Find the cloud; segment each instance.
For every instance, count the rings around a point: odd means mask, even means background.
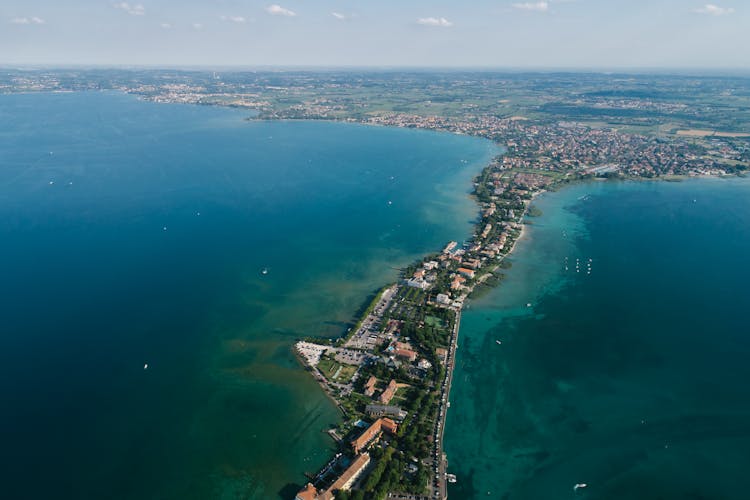
[[[126,12],[131,15],[140,16],[145,15],[145,9],[142,4],[138,4],[132,5],[126,2],[115,3],[114,6],[116,8],[122,10]]]
[[[274,15],[291,17],[296,16],[296,13],[293,11],[276,4],[274,4],[269,6],[265,9],[268,14]]]
[[[168,23],[161,23],[160,26],[161,28],[166,29],[171,29],[172,27],[172,25]]]
[[[520,10],[532,11],[541,12],[545,12],[549,10],[549,3],[546,1],[540,1],[538,2],[531,2],[517,3],[513,3],[512,6],[513,7]]]
[[[223,21],[237,23],[241,24],[246,22],[246,19],[242,16],[225,16],[223,15],[219,18]]]
[[[331,15],[335,18],[339,20],[346,20],[347,18],[347,16],[343,14],[336,12],[331,12]]]
[[[447,19],[442,17],[438,18],[434,17],[428,17],[426,18],[420,18],[416,20],[417,24],[428,26],[445,27],[450,27],[454,24]]]
[[[199,23],[193,23],[192,26],[195,30],[201,30],[203,28],[203,24]]]
[[[42,25],[47,23],[44,19],[34,16],[30,17],[19,17],[11,19],[10,23],[20,25],[27,25],[31,24]]]
[[[705,4],[702,8],[694,9],[695,14],[696,13],[717,16],[726,15],[730,14],[734,12],[734,8],[727,8],[718,6],[714,4]]]

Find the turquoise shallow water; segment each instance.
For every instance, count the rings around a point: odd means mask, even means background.
[[[247,122],[242,112],[218,108],[151,104],[117,93],[0,96],[0,381],[1,497],[6,498],[284,498],[328,459],[332,443],[322,430],[339,418],[336,410],[294,359],[289,348],[298,335],[338,335],[369,294],[395,277],[397,268],[451,240],[468,236],[477,209],[467,195],[472,178],[498,150],[486,141],[452,135],[330,123]]]
[[[602,183],[579,185],[542,196],[536,203],[545,214],[532,220],[526,239],[519,244],[505,282],[463,314],[459,350],[446,431],[450,468],[459,478],[450,491],[451,498],[732,499],[747,498],[750,457],[750,342],[745,316],[750,309],[748,253],[750,249],[750,182],[744,179],[720,180],[705,179],[682,182]],[[573,491],[575,483],[586,483],[589,487]]]

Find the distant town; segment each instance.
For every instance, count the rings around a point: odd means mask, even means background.
[[[5,71],[0,76],[0,92],[119,90],[156,102],[230,106],[247,109],[252,120],[333,120],[375,125],[424,129],[484,137],[505,149],[475,177],[472,192],[480,208],[473,234],[464,240],[447,242],[444,248],[402,269],[398,282],[386,285],[339,339],[302,338],[293,346],[299,359],[341,410],[343,422],[327,431],[338,444],[338,451],[321,470],[311,473],[296,496],[296,500],[386,498],[447,499],[447,483],[455,480],[442,444],[445,420],[450,408],[450,391],[462,310],[473,293],[498,284],[510,262],[505,259],[523,233],[525,217],[534,213],[534,196],[569,182],[599,179],[679,179],[697,176],[744,175],[750,165],[750,131],[739,127],[750,122],[750,80],[741,78],[638,75],[503,74],[495,73],[194,72],[106,71],[84,74],[74,71]]]

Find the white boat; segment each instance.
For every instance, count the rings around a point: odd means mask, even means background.
[[[261,271],[262,276],[263,275],[267,275],[269,271],[268,268],[264,267]]]
[[[586,483],[578,483],[574,485],[573,490],[576,491],[579,489],[588,487]]]
[[[147,363],[145,364],[144,365],[143,369],[146,370],[148,369],[148,365]]]
[[[496,340],[496,343],[499,345],[503,344],[502,343],[502,341],[498,340]]]

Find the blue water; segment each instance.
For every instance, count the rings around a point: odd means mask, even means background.
[[[468,195],[472,178],[498,150],[490,142],[445,134],[329,123],[247,121],[243,112],[218,108],[146,103],[115,92],[0,96],[0,429],[0,495],[4,498],[284,498],[328,459],[333,444],[322,431],[339,419],[337,411],[291,354],[290,345],[300,335],[338,336],[369,294],[396,276],[395,269],[451,240],[468,236],[477,209]]]
[[[463,317],[447,430],[447,452],[458,481],[450,490],[451,498],[723,499],[747,499],[750,458],[750,340],[747,326],[750,238],[750,181],[745,179],[583,184],[544,195],[536,202],[544,214],[532,220],[525,239],[518,246],[505,282],[497,290],[473,304]],[[575,483],[586,483],[589,487],[573,491]]]

